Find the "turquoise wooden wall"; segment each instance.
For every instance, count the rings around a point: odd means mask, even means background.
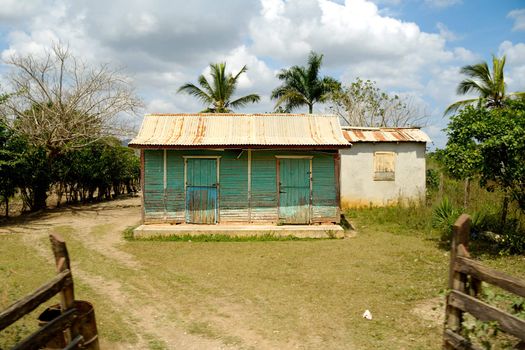
[[[146,222],[185,222],[184,165],[184,156],[197,156],[201,155],[220,156],[219,175],[219,222],[248,222],[250,216],[252,222],[278,222],[278,196],[276,155],[312,155],[312,222],[339,221],[336,187],[334,155],[313,152],[289,151],[252,151],[251,174],[251,210],[249,209],[248,196],[248,152],[237,150],[216,151],[202,150],[190,150],[186,151],[166,150],[166,189],[164,189],[164,150],[144,150],[144,213]]]

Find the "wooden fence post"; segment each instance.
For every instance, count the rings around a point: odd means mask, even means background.
[[[61,236],[57,234],[50,234],[49,236],[53,253],[55,257],[56,268],[58,273],[62,272],[67,269],[71,271],[70,266],[70,261],[69,256],[65,242]],[[60,293],[61,312],[64,313],[70,309],[74,308],[75,306],[74,287],[72,283],[64,286],[64,287]],[[73,323],[69,332],[65,332],[67,343],[78,336],[78,327]]]
[[[86,302],[79,301],[75,301],[73,282],[64,286],[60,294],[61,300],[61,306],[62,314],[73,308],[78,309],[79,315],[72,323],[70,330],[65,332],[67,342],[75,343],[82,342],[83,348],[91,350],[99,350],[98,334],[94,311],[92,305]],[[65,242],[61,236],[57,234],[50,234],[50,239],[53,253],[54,253],[57,271],[59,273],[67,269],[71,271],[70,266],[70,261],[69,256]],[[90,311],[84,310],[85,306],[89,304]]]
[[[461,245],[461,251],[466,251],[469,241],[471,218],[466,214],[462,214],[456,221],[453,226],[452,244],[451,245],[450,260],[449,281],[448,286],[449,290],[456,290],[464,293],[466,291],[467,275],[456,271],[454,269],[455,262],[458,255],[458,249]],[[459,309],[452,306],[447,302],[445,321],[445,327],[459,333],[463,319],[463,312]],[[444,348],[448,348],[446,344]]]

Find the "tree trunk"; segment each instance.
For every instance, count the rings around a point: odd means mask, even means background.
[[[468,208],[470,196],[470,179],[468,176],[464,181],[464,193],[463,206],[465,209]]]
[[[46,208],[47,190],[46,188],[42,188],[45,186],[37,186],[34,190],[34,197],[31,209],[31,211],[37,211]]]
[[[312,114],[313,112],[313,104],[308,104],[309,110],[309,114]]]
[[[439,187],[438,194],[439,192],[439,199],[441,200],[443,198],[444,188],[444,173],[442,172],[440,172]]]
[[[9,216],[9,197],[7,196],[6,195],[4,199],[5,201],[5,217],[8,218]]]
[[[502,206],[501,219],[501,227],[503,231],[506,223],[506,220],[508,212],[509,197],[507,193],[505,193],[503,200]]]
[[[56,196],[57,194],[56,208],[59,208],[61,204],[61,200],[64,192],[64,189],[65,185],[61,182],[60,182],[57,189]]]

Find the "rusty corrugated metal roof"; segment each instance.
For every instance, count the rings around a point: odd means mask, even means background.
[[[418,128],[378,128],[344,127],[343,132],[344,137],[351,143],[364,142],[429,142],[431,141],[427,134]]]
[[[149,114],[145,116],[139,134],[128,144],[132,147],[180,147],[184,148],[214,146],[226,147],[245,146],[331,146],[335,148],[350,147],[349,143],[344,137],[337,117],[329,115],[283,114]]]

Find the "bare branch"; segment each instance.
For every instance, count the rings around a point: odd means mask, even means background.
[[[341,118],[344,123],[351,126],[382,127],[424,126],[425,122],[428,117],[423,108],[416,103],[412,97],[401,97],[396,95],[392,96],[380,90],[375,83],[369,80],[365,81],[358,78],[354,83],[333,94],[330,106],[330,110]]]
[[[115,128],[116,118],[122,114],[135,114],[142,105],[127,78],[119,71],[106,64],[95,67],[89,66],[71,54],[67,46],[57,44],[41,58],[34,56],[14,56],[6,61],[13,67],[9,80],[12,89],[16,94],[6,102],[6,109],[11,113],[12,127],[28,137],[34,144],[44,146],[50,149],[59,150],[73,145],[77,147],[104,136],[113,135],[116,129],[121,134],[120,126]]]

